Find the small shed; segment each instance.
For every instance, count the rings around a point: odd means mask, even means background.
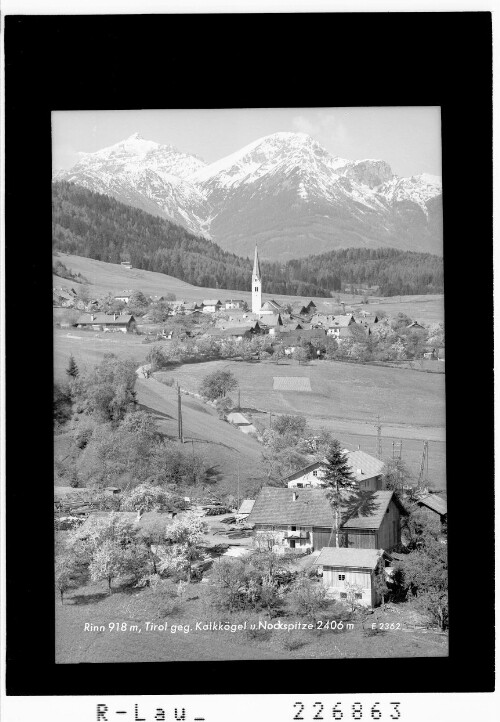
[[[438,515],[440,518],[441,522],[446,522],[447,516],[447,503],[445,499],[435,494],[429,494],[417,500],[417,505],[422,508],[426,508]]]
[[[375,575],[378,570],[385,574],[386,557],[383,549],[358,549],[338,547],[324,547],[314,564],[323,569],[323,584],[331,596],[338,599],[347,601],[349,593],[354,595],[355,600],[361,605],[374,608],[380,601],[380,597],[375,588]]]

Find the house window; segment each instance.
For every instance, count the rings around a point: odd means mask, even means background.
[[[302,483],[298,483],[296,484],[297,488],[303,488],[303,484]]]
[[[362,594],[360,593],[356,593],[355,596],[356,599],[362,599]]]
[[[339,573],[338,578],[340,581],[344,581],[345,579],[345,574],[340,574]]]
[[[343,592],[340,593],[340,598],[343,599],[347,599],[347,593]]]
[[[318,472],[319,471],[315,470],[312,472],[314,477],[317,477],[318,476]]]
[[[296,531],[296,526],[291,526],[291,531]]]

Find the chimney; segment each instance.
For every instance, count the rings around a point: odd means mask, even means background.
[[[90,316],[90,320],[93,321],[95,320],[95,317],[93,313],[91,313]]]
[[[115,312],[113,315],[113,319],[115,322],[117,318],[117,314]]]
[[[297,499],[297,494],[294,490],[294,492],[292,492],[292,501],[294,501],[294,503]]]
[[[358,475],[362,475],[363,473],[361,468],[358,468],[356,471],[356,472]]]

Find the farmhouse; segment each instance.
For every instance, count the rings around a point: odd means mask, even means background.
[[[380,460],[358,449],[354,451],[344,450],[345,457],[350,469],[352,476],[362,490],[373,491],[378,491],[382,489],[382,476],[384,467],[384,463]],[[321,487],[325,486],[324,478],[326,467],[326,459],[314,462],[306,467],[295,472],[286,478],[287,483],[289,488],[294,488]]]
[[[372,492],[365,516],[348,513],[347,506],[341,510],[341,523],[337,535],[334,511],[324,489],[319,488],[293,489],[274,487],[263,487],[259,493],[247,522],[254,524],[256,534],[272,534],[273,550],[280,554],[288,549],[317,550],[334,545],[338,536],[339,546],[370,549],[390,549],[401,542],[400,516],[406,513],[393,491],[380,491]]]
[[[214,313],[220,310],[222,306],[221,301],[216,299],[204,299],[202,303],[202,311],[205,313]]]
[[[132,265],[130,261],[122,261],[120,265],[124,268],[128,270],[132,269]]]
[[[299,329],[295,331],[287,332],[283,332],[281,336],[286,352],[291,353],[298,346],[306,342],[319,342],[325,338],[325,331],[320,328],[316,329]]]
[[[79,328],[92,328],[93,330],[116,331],[120,331],[124,333],[131,332],[135,329],[136,323],[134,316],[130,315],[106,314],[94,314],[85,314],[79,317],[75,325]]]
[[[349,592],[353,593],[358,603],[364,606],[375,607],[380,601],[380,596],[375,589],[375,576],[378,572],[385,575],[385,567],[389,560],[383,549],[360,549],[324,547],[314,565],[323,568],[323,583],[330,596],[342,600],[347,599]]]

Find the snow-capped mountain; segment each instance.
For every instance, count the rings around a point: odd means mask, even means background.
[[[399,179],[384,160],[350,160],[333,156],[316,141],[304,133],[280,132],[257,140],[228,156],[208,165],[195,156],[183,153],[170,146],[143,140],[136,134],[124,141],[95,153],[85,154],[73,168],[56,174],[54,178],[75,182],[92,190],[110,195],[121,201],[180,223],[190,230],[212,239],[225,249],[248,257],[257,241],[263,258],[285,260],[342,247],[388,247],[442,253],[441,183],[439,178],[425,174]]]

